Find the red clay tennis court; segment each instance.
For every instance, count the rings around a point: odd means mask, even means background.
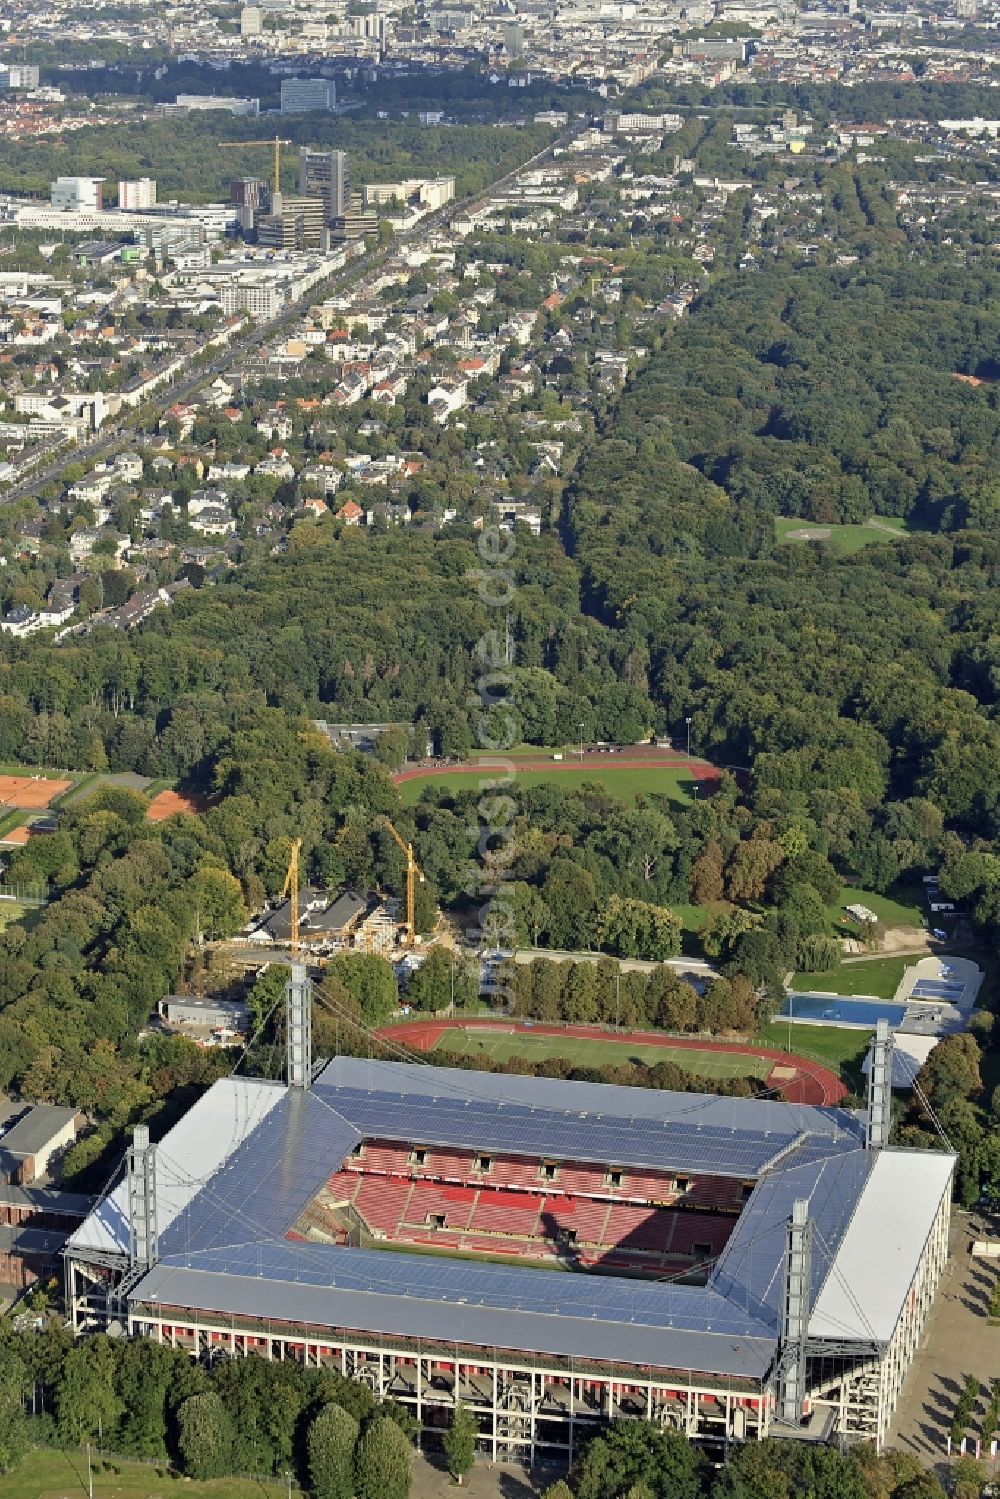
[[[73,783],[64,779],[50,779],[32,776],[0,775],[0,805],[26,810],[39,810],[48,808],[52,802],[69,790]]]
[[[189,793],[164,790],[157,794],[152,800],[147,811],[147,819],[152,822],[162,822],[177,814],[199,815],[205,812],[212,804],[212,799],[200,793],[194,792]]]

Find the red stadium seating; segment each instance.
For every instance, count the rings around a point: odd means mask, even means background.
[[[517,1237],[535,1237],[542,1199],[526,1194],[483,1190],[479,1195],[471,1221],[471,1229],[475,1232],[491,1231]]]
[[[580,1196],[595,1196],[607,1192],[605,1167],[573,1165],[558,1163],[555,1179],[545,1185],[548,1191]]]
[[[355,1209],[372,1231],[392,1236],[396,1231],[406,1209],[408,1197],[412,1189],[410,1183],[401,1183],[397,1180],[372,1177],[363,1180],[355,1201]]]
[[[620,1185],[612,1188],[605,1165],[555,1162],[554,1176],[545,1176],[542,1160],[490,1152],[489,1171],[478,1169],[479,1153],[372,1140],[328,1179],[324,1192],[303,1213],[296,1231],[344,1239],[346,1226],[328,1206],[332,1202],[351,1204],[369,1229],[379,1236],[429,1248],[448,1246],[471,1252],[498,1252],[536,1260],[569,1254],[580,1265],[601,1265],[655,1275],[683,1269],[719,1254],[747,1197],[744,1182],[731,1178],[697,1177],[676,1190],[673,1173],[620,1168]],[[416,1147],[424,1153],[422,1164],[413,1159]]]
[[[432,1216],[445,1218],[444,1228],[451,1230],[462,1230],[468,1227],[477,1195],[474,1189],[449,1186],[445,1187],[432,1183],[416,1182],[414,1186],[401,1221],[407,1224],[426,1226]]]
[[[346,1168],[369,1175],[376,1174],[406,1176],[411,1175],[410,1148],[374,1141],[366,1141],[362,1156],[349,1156],[344,1164]]]

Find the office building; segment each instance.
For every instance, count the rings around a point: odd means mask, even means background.
[[[198,95],[192,94],[177,94],[176,99],[176,107],[192,111],[214,111],[227,112],[237,116],[258,116],[260,111],[259,99],[243,98],[232,96]]]
[[[261,35],[263,29],[263,14],[260,8],[253,6],[244,6],[240,13],[240,32],[244,37]]]
[[[299,158],[299,196],[304,197],[317,197],[323,199],[328,217],[333,217],[344,214],[350,202],[350,179],[347,153],[340,151],[315,151],[301,147]]]
[[[280,107],[282,115],[319,111],[332,111],[336,106],[336,86],[332,80],[323,78],[293,78],[282,79],[280,91]]]
[[[237,283],[225,284],[221,289],[220,298],[223,313],[229,317],[246,311],[254,320],[270,320],[277,316],[285,300],[282,290],[272,282],[257,282]]]
[[[159,261],[190,251],[202,249],[206,243],[206,233],[204,225],[196,220],[186,219],[182,221],[151,218],[147,224],[143,224],[135,230],[136,241],[146,246]]]
[[[348,205],[343,213],[333,215],[330,220],[330,244],[345,244],[378,234],[378,219],[374,210],[355,205]]]
[[[157,186],[155,180],[147,178],[133,180],[121,180],[118,185],[118,208],[123,211],[133,211],[149,209],[156,205],[157,197]]]
[[[273,248],[324,248],[327,215],[324,200],[317,197],[306,198],[283,194],[273,213],[256,215],[257,243]]]
[[[50,184],[50,203],[52,208],[62,212],[100,212],[103,206],[102,196],[104,179],[91,177],[60,177]]]

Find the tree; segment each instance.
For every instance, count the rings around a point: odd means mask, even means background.
[[[373,754],[376,760],[390,770],[398,771],[404,762],[409,741],[409,731],[402,725],[389,725],[384,733],[376,737]]]
[[[358,1444],[355,1459],[355,1491],[358,1499],[408,1499],[411,1480],[411,1451],[409,1443],[397,1423],[387,1416],[376,1416],[366,1428]]]
[[[63,1360],[55,1390],[56,1419],[60,1435],[67,1443],[78,1446],[86,1439],[96,1437],[99,1431],[113,1429],[121,1410],[121,1403],[115,1393],[114,1384],[115,1361],[113,1348],[106,1338],[98,1337],[70,1349]]]
[[[23,1403],[28,1374],[24,1361],[14,1347],[0,1345],[0,1473],[8,1472],[17,1466],[27,1449],[28,1439]]]
[[[429,1011],[441,1011],[450,1007],[453,996],[456,1007],[464,1007],[475,1003],[479,988],[478,966],[446,948],[435,945],[429,949],[423,962],[410,978],[406,988],[405,996],[408,1003],[418,1010]]]
[[[474,1415],[464,1406],[459,1404],[455,1407],[450,1425],[444,1437],[444,1448],[450,1473],[461,1485],[465,1476],[474,1466],[477,1427]]]
[[[975,1039],[965,1032],[943,1038],[934,1048],[921,1068],[917,1078],[917,1084],[931,1104],[938,1109],[949,1101],[976,1098],[982,1091],[982,1080],[980,1070],[981,1053]]]
[[[816,934],[800,938],[797,950],[797,962],[802,971],[810,973],[830,972],[839,967],[842,955],[841,945],[837,938]]]
[[[621,1499],[635,1483],[644,1483],[656,1499],[696,1499],[700,1491],[699,1471],[700,1459],[686,1438],[680,1433],[638,1420],[619,1420],[613,1422],[602,1434],[589,1443],[578,1466],[575,1483],[578,1499]]]
[[[234,1428],[230,1417],[219,1395],[212,1390],[204,1393],[191,1396],[182,1403],[178,1411],[178,1444],[185,1470],[192,1477],[200,1479],[223,1477],[232,1472],[234,1452]]]
[[[703,905],[717,902],[722,899],[724,890],[724,861],[722,851],[717,841],[709,840],[702,852],[692,863],[689,879],[689,888],[691,899],[695,904]]]
[[[307,1436],[308,1471],[314,1499],[351,1499],[354,1492],[354,1455],[359,1433],[359,1425],[352,1415],[337,1404],[330,1403],[323,1406],[311,1422]]]
[[[225,869],[213,864],[205,864],[198,871],[193,883],[193,895],[196,902],[196,917],[199,928],[210,938],[222,938],[232,936],[242,928],[247,921],[248,913],[244,904],[240,885],[237,879]]]
[[[335,955],[327,971],[341,981],[348,992],[358,1004],[364,1021],[372,1027],[385,1023],[395,1011],[398,999],[397,985],[391,964],[379,955],[355,952],[343,952]]]
[[[597,892],[594,879],[590,872],[569,859],[553,859],[541,894],[550,914],[548,934],[551,947],[573,950],[589,946],[592,936],[593,917],[597,902]]]
[[[559,1479],[548,1487],[544,1492],[542,1499],[574,1499],[573,1492],[567,1483],[563,1479]]]

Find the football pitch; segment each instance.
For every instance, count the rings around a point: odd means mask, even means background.
[[[594,1067],[610,1064],[619,1065],[634,1062],[649,1066],[661,1061],[671,1061],[694,1075],[714,1078],[748,1076],[766,1079],[774,1065],[774,1060],[736,1051],[718,1051],[689,1047],[643,1043],[624,1037],[620,1040],[566,1035],[532,1034],[528,1032],[506,1033],[454,1027],[442,1032],[433,1048],[473,1056],[487,1056],[501,1062],[517,1056],[536,1061],[554,1057],[564,1058],[579,1066]]]
[[[606,765],[556,765],[546,769],[517,769],[513,788],[530,787],[553,784],[572,792],[588,782],[602,784],[607,791],[626,801],[634,802],[638,795],[660,795],[679,805],[688,805],[692,800],[697,783],[689,771],[671,766],[636,767],[618,766],[612,761]],[[491,770],[480,772],[476,771],[444,770],[433,774],[399,781],[398,788],[403,806],[416,805],[426,787],[442,788],[450,792],[479,791],[483,781],[487,781],[497,773]]]

